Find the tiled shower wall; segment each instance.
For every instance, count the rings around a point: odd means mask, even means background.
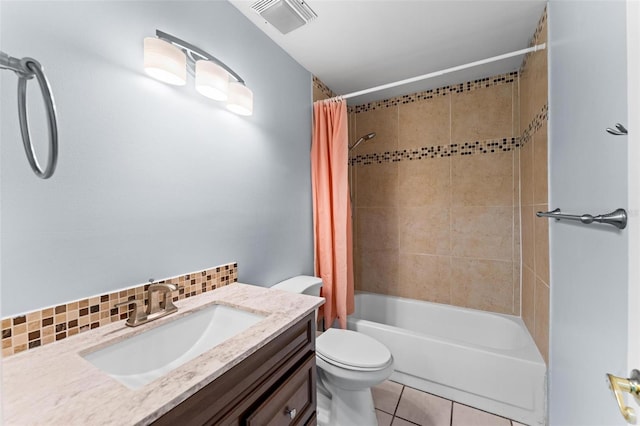
[[[356,287],[363,290],[522,316],[544,359],[548,361],[549,309],[549,272],[548,219],[536,218],[534,212],[548,209],[547,154],[547,54],[545,50],[526,55],[519,73],[485,79],[350,108],[349,127],[350,143],[368,132],[377,132],[377,137],[363,143],[351,153],[350,184],[353,198]],[[531,40],[532,45],[547,42],[546,10]],[[320,81],[314,78],[314,101],[335,95]]]
[[[522,136],[520,154],[521,181],[522,249],[522,317],[544,358],[548,361],[549,321],[549,296],[550,292],[548,219],[535,217],[535,211],[548,211],[548,201],[547,118],[548,112],[547,50],[531,53],[524,59],[520,74],[520,119]],[[532,44],[546,43],[547,37],[546,12],[544,13],[532,40]]]
[[[355,271],[356,289],[509,314],[520,314],[519,182],[518,169],[519,120],[518,74],[512,73],[352,108],[350,134],[351,144],[361,135],[376,131],[377,137],[363,143],[351,153],[355,230]]]

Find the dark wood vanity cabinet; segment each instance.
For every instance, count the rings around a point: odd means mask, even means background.
[[[316,425],[316,377],[315,354],[315,314],[311,313],[253,354],[162,416],[152,424],[157,425],[194,425],[299,426]]]

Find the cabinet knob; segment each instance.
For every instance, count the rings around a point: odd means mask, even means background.
[[[296,409],[295,408],[291,409],[285,408],[285,410],[286,414],[291,418],[289,419],[294,419],[297,413]]]

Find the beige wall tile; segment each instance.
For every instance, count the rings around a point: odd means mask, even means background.
[[[362,290],[377,293],[391,295],[398,295],[397,283],[398,263],[398,250],[384,250],[362,251],[358,252],[359,259],[358,264],[359,288]]]
[[[353,210],[357,205],[357,199],[356,201],[357,193],[357,188],[356,169],[358,166],[349,164],[348,169],[349,188],[350,194],[350,203]]]
[[[491,260],[486,260],[452,257],[451,289],[452,304],[465,307],[503,313],[512,314],[513,310],[512,262]]]
[[[348,134],[349,146],[353,145],[357,139],[356,132],[356,119],[357,115],[355,113],[351,112],[349,113],[348,114]],[[350,158],[352,156],[352,152],[350,150],[349,154]]]
[[[400,253],[399,257],[397,286],[399,292],[398,296],[440,303],[450,303],[450,280],[451,274],[450,257],[440,256],[405,254]]]
[[[520,184],[521,186],[520,179],[521,175],[520,166],[521,156],[520,149],[515,149],[513,152],[513,161],[512,165],[513,175],[513,195],[512,199],[515,206],[519,206],[520,200],[520,190],[521,192]]]
[[[521,266],[519,260],[512,262],[513,268],[513,315],[521,315]]]
[[[529,267],[525,266],[522,269],[522,318],[530,333],[533,337],[535,330],[535,313],[534,309],[535,305],[535,279],[534,272]]]
[[[454,256],[504,260],[513,261],[513,207],[509,206],[501,207],[472,206],[470,207],[453,207],[451,217],[451,251]]]
[[[452,203],[456,206],[513,206],[513,153],[508,151],[503,153],[482,154],[465,156],[456,156],[451,158],[452,194]]]
[[[423,254],[450,254],[451,250],[450,231],[450,211],[447,207],[437,208],[429,206],[425,207],[405,207],[398,210],[399,214],[399,244],[400,252],[404,253]]]
[[[540,32],[536,40],[536,43],[540,44],[541,43],[546,43],[547,41],[547,25],[548,19],[545,18]]]
[[[398,249],[398,212],[396,208],[358,208],[356,213],[357,215],[357,224],[356,239],[358,250],[369,250]]]
[[[520,92],[520,82],[518,77],[514,82],[512,86],[512,135],[517,136],[521,134],[520,127],[520,98],[519,100]]]
[[[399,105],[399,140],[398,145],[399,149],[415,148],[429,146],[447,145],[450,144],[450,96],[445,96]]]
[[[549,289],[540,279],[536,279],[535,288],[535,327],[534,340],[543,357],[548,364],[549,331]]]
[[[535,268],[535,273],[538,278],[548,285],[550,281],[549,278],[549,218],[544,218],[534,217],[534,230]],[[548,206],[545,204],[533,206],[535,211],[548,211]]]
[[[547,62],[547,50],[543,50],[528,55],[526,65],[521,73],[520,78],[521,85],[520,92],[520,124],[521,130],[525,130],[547,102],[548,93]]]
[[[522,261],[523,265],[528,266],[531,270],[535,270],[534,245],[534,210],[533,206],[523,205],[521,209],[521,243]]]
[[[381,163],[383,164],[359,165],[356,168],[357,193],[356,202],[358,207],[395,207],[398,202],[398,163]]]
[[[547,126],[546,122],[535,134],[533,138],[533,204],[548,204],[548,174],[547,141]]]
[[[521,211],[519,206],[515,206],[513,209],[513,228],[514,232],[513,239],[513,258],[515,262],[520,262],[521,256]]]
[[[330,97],[326,95],[325,95],[323,91],[319,88],[314,85],[313,88],[313,100],[314,102],[320,100],[328,99]]]
[[[398,166],[398,204],[401,206],[413,207],[424,206],[449,206],[451,198],[451,187],[450,183],[451,165],[451,158],[443,158],[409,161],[402,161],[398,163],[393,163]]]
[[[531,122],[533,115],[531,108],[532,103],[530,102],[532,82],[530,69],[528,65],[519,73],[519,124],[520,130],[519,134],[521,135]]]
[[[376,137],[362,143],[351,152],[356,155],[372,153],[392,152],[398,149],[398,106],[358,113],[356,116],[356,131],[354,137],[356,139],[364,135],[372,132],[376,132]]]
[[[529,205],[533,204],[533,158],[533,145],[532,141],[528,141],[520,150],[520,173],[521,203],[523,205]]]
[[[530,64],[531,76],[533,82],[529,99],[531,103],[531,112],[534,116],[539,113],[547,102],[548,94],[547,49],[533,53],[528,64]]]
[[[451,100],[451,123],[452,127],[451,134],[452,143],[457,143],[506,137],[511,137],[513,129],[512,124],[512,84],[505,84],[461,93],[453,94]]]

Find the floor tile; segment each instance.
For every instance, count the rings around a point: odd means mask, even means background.
[[[394,414],[401,394],[403,385],[388,380],[372,388],[372,392],[375,408],[386,412],[390,414]]]
[[[378,426],[391,426],[393,418],[393,416],[392,415],[376,409],[375,411],[378,424]]]
[[[423,426],[450,426],[451,418],[451,401],[411,388],[405,387],[402,394],[398,408],[396,412],[396,416]]]
[[[398,417],[394,417],[393,422],[391,426],[416,426],[416,424],[402,419]]]
[[[511,426],[511,421],[505,418],[501,417],[460,404],[454,403],[453,408],[453,416],[451,424],[453,426]]]

